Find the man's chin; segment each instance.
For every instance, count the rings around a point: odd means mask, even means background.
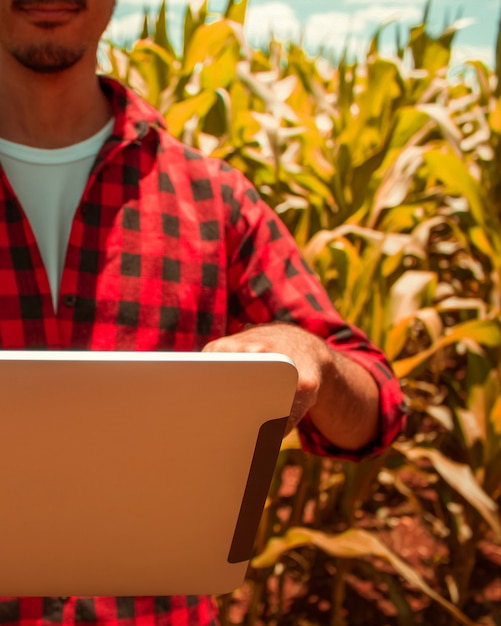
[[[73,50],[62,47],[46,46],[41,47],[33,46],[29,46],[22,49],[17,49],[11,52],[15,59],[25,68],[39,74],[55,74],[67,71],[76,65],[82,59],[84,52],[81,50]]]

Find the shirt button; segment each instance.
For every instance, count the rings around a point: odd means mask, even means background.
[[[66,294],[63,298],[63,303],[68,307],[75,307],[77,301],[77,297],[75,295],[71,294]]]

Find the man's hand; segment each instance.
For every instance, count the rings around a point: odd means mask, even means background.
[[[369,373],[356,363],[336,352],[322,339],[292,324],[274,323],[251,327],[237,334],[221,338],[211,342],[203,348],[208,352],[244,352],[267,353],[272,352],[284,354],[293,360],[298,370],[298,385],[287,429],[288,434],[308,412],[316,427],[334,444],[347,450],[356,450],[370,443],[378,435],[378,402],[379,396],[375,381]]]
[[[324,365],[330,358],[329,349],[326,343],[314,335],[303,330],[299,327],[287,324],[276,323],[251,327],[238,334],[218,339],[206,345],[202,351],[215,352],[245,352],[266,353],[273,352],[283,354],[293,360],[298,371],[298,385],[292,409],[287,428],[287,433],[295,427],[308,411],[315,405],[322,382]]]

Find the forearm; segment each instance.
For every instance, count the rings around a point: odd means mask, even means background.
[[[353,360],[330,347],[326,341],[292,324],[275,323],[252,327],[238,334],[221,338],[205,346],[205,351],[242,352],[277,352],[287,355],[295,362],[298,372],[298,382],[287,430],[288,433],[307,413],[317,430],[337,448],[348,451],[359,450],[374,441],[379,436],[379,390],[370,373]]]
[[[355,451],[363,448],[376,440],[380,431],[379,414],[379,390],[373,377],[366,369],[348,357],[332,349],[328,345],[322,357],[322,379],[315,404],[308,410],[311,420],[320,433],[337,447],[349,451]]]

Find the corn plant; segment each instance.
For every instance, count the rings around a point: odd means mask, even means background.
[[[443,612],[447,624],[474,624],[464,609],[473,592],[477,547],[485,537],[501,539],[498,505],[501,499],[500,302],[501,229],[499,224],[501,147],[501,42],[495,71],[473,59],[453,80],[448,73],[452,44],[461,22],[448,25],[436,39],[427,33],[428,3],[421,23],[411,29],[407,43],[397,40],[395,59],[382,58],[378,50],[379,28],[364,60],[350,63],[345,52],[336,64],[320,56],[312,59],[299,45],[271,40],[267,50],[250,49],[243,35],[247,2],[231,0],[218,20],[209,15],[207,0],[195,11],[189,4],[185,18],[183,51],[178,55],[167,35],[165,3],[153,25],[146,19],[141,36],[130,50],[107,44],[107,72],[129,84],[162,112],[171,133],[207,154],[224,159],[244,172],[287,225],[344,318],[361,327],[388,355],[406,393],[410,410],[406,434],[381,457],[355,464],[303,455],[293,434],[284,444],[255,546],[255,555],[244,588],[220,600],[223,623],[348,625],[349,580],[354,573],[385,586],[387,596],[398,609],[398,625],[411,626],[422,622],[409,603],[409,590],[418,590]],[[434,584],[381,540],[376,530],[390,529],[407,514],[414,515],[444,549],[436,554]],[[305,598],[306,612],[298,614],[293,595]]]

